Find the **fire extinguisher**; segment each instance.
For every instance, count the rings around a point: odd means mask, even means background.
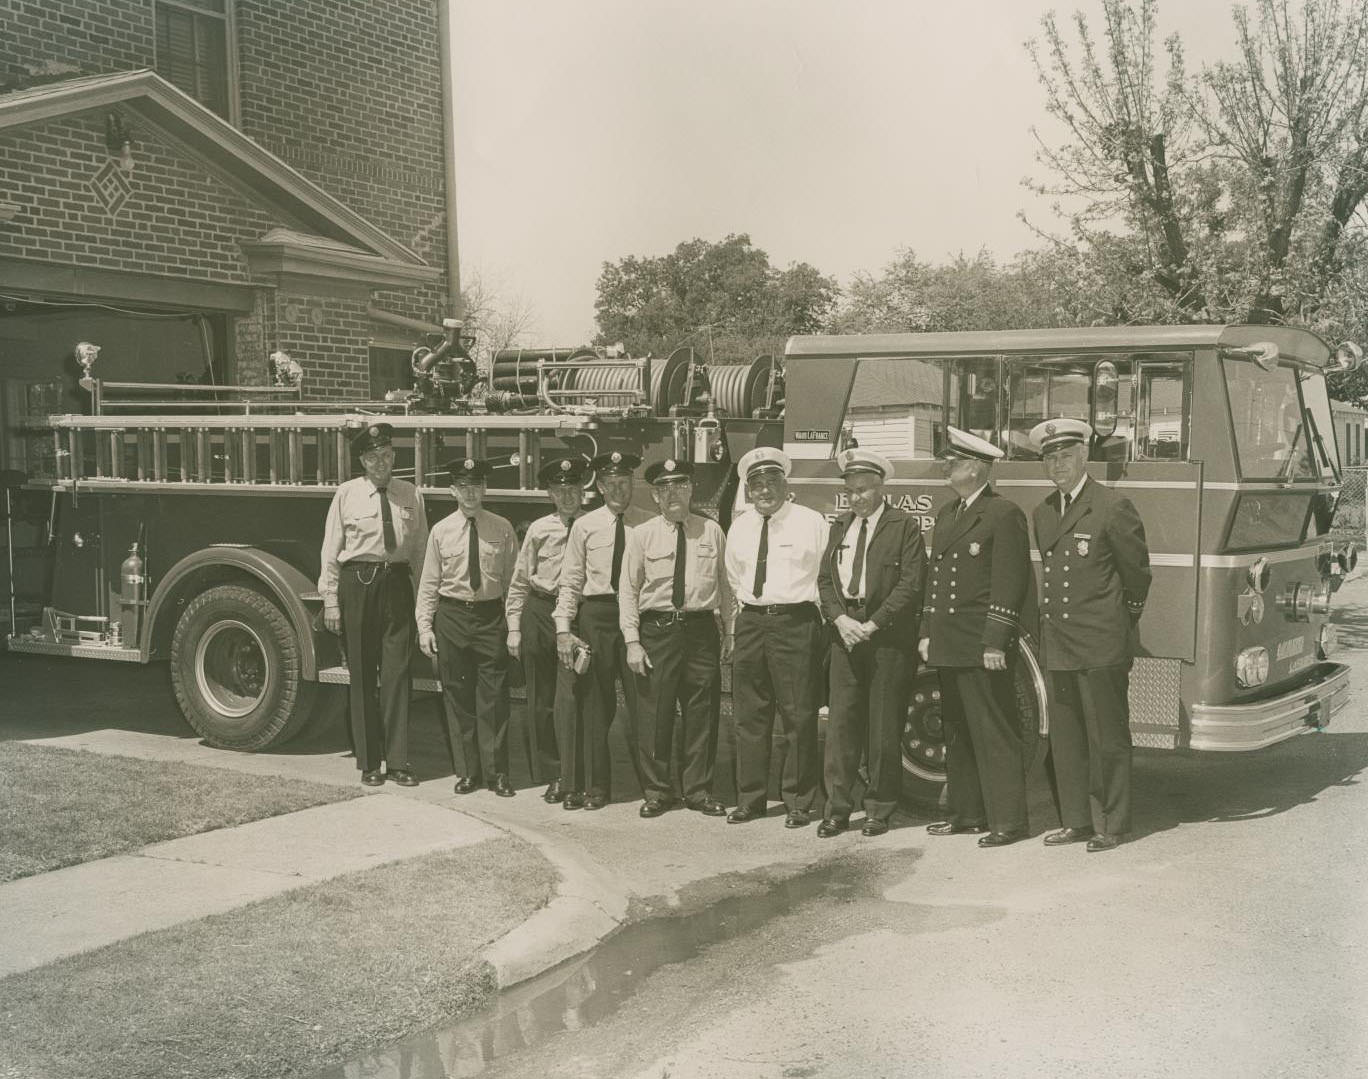
[[[122,611],[122,627],[124,641],[131,647],[137,647],[140,640],[140,628],[141,612],[146,592],[146,579],[143,560],[139,553],[142,540],[142,531],[140,527],[139,538],[130,547],[129,553],[120,566],[120,603]]]

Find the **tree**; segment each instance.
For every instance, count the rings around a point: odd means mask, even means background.
[[[668,255],[649,257],[628,256],[615,263],[604,263],[597,284],[596,308],[600,345],[622,341],[631,353],[664,355],[683,343],[693,343],[705,358],[722,362],[748,360],[759,352],[780,350],[787,335],[821,331],[831,316],[839,290],[836,282],[806,263],[796,263],[781,271],[772,266],[765,251],[755,248],[747,234],[734,234],[715,244],[698,238],[680,244]]]
[[[508,295],[507,290],[478,270],[468,275],[461,292],[465,324],[477,339],[471,354],[481,374],[487,372],[497,351],[523,344],[534,323],[534,311],[522,295]]]
[[[1157,0],[1102,0],[1103,26],[1100,40],[1081,13],[1074,20],[1077,48],[1071,48],[1052,13],[1043,20],[1044,40],[1027,44],[1046,93],[1046,109],[1063,125],[1064,142],[1054,147],[1041,140],[1039,159],[1054,176],[1035,190],[1083,202],[1066,213],[1075,244],[1105,248],[1104,254],[1136,262],[1170,321],[1297,322],[1333,332],[1346,277],[1356,272],[1347,256],[1359,250],[1354,219],[1368,194],[1368,6],[1356,0],[1256,0],[1253,17],[1244,7],[1234,10],[1236,59],[1205,67],[1197,77],[1188,76],[1178,36],[1165,40],[1166,70],[1160,78],[1155,44]],[[1109,224],[1127,230],[1118,236],[1103,228]]]

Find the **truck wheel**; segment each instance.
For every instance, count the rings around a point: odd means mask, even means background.
[[[902,803],[914,811],[944,813],[947,807],[944,733],[941,714],[941,694],[938,674],[934,669],[920,668],[914,683],[901,742],[903,766]],[[1027,775],[1043,757],[1048,742],[1039,733],[1044,690],[1043,679],[1033,653],[1022,642],[1014,672],[1014,682],[1023,748],[1023,766]]]
[[[301,727],[310,714],[316,686],[302,678],[301,652],[292,623],[270,599],[248,587],[222,584],[195,597],[184,610],[175,629],[171,650],[172,680],[178,703],[187,721],[209,744],[222,748],[252,751],[285,741]]]

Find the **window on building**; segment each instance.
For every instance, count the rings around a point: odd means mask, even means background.
[[[155,0],[156,30],[156,70],[163,77],[225,119],[232,119],[231,24],[231,0]]]

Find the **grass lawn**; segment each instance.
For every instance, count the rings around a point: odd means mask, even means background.
[[[0,980],[0,1075],[39,1079],[273,1079],[301,1076],[479,1008],[494,992],[493,970],[475,954],[550,900],[557,876],[540,854],[519,840],[502,836],[476,845],[381,867],[301,889],[222,915],[153,933]]]
[[[0,742],[0,882],[134,850],[153,843],[269,817],[361,795],[360,790],[268,776],[256,776],[176,762],[159,762],[15,742]]]

